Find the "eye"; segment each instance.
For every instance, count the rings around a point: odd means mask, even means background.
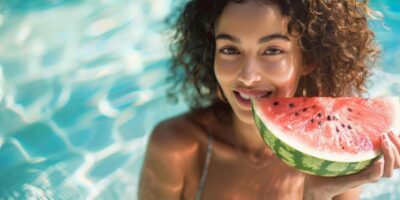
[[[227,48],[223,48],[219,50],[221,53],[228,55],[234,55],[239,54],[239,51],[238,50],[234,48],[229,47]]]
[[[284,51],[278,48],[269,48],[265,51],[264,55],[273,55],[271,56],[278,55],[284,53]]]

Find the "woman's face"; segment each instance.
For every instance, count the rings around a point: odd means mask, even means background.
[[[287,28],[288,18],[282,16],[278,7],[274,5],[260,5],[252,1],[248,1],[242,4],[234,3],[229,3],[224,9],[216,24],[215,30],[216,48],[214,63],[215,74],[224,94],[237,117],[242,121],[246,123],[253,123],[251,111],[250,96],[257,98],[282,97],[291,97],[295,94],[300,77],[310,72],[311,68],[304,65],[298,39],[289,35]]]

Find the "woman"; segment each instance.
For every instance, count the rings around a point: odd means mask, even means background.
[[[294,0],[217,0],[192,0],[187,4],[179,18],[176,27],[174,59],[172,73],[177,83],[171,93],[183,92],[192,106],[191,111],[185,114],[163,122],[156,127],[151,136],[140,183],[139,194],[140,199],[316,199],[358,199],[362,184],[374,182],[383,177],[390,177],[395,169],[400,167],[400,139],[391,134],[384,134],[382,141],[383,160],[379,160],[366,169],[354,175],[332,178],[321,177],[304,174],[288,166],[275,157],[259,135],[252,118],[249,97],[262,98],[304,96],[351,96],[358,95],[365,91],[364,84],[370,67],[380,51],[373,44],[373,34],[369,28],[366,17],[372,13],[365,2],[341,0],[310,0],[306,1]]]

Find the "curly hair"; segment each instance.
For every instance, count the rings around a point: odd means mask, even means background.
[[[283,16],[289,17],[288,32],[293,36],[295,32],[299,39],[303,55],[307,63],[311,63],[317,67],[312,73],[301,78],[295,96],[341,96],[360,95],[366,91],[366,79],[371,75],[369,67],[373,66],[377,59],[380,51],[374,42],[374,34],[368,26],[368,17],[374,17],[375,12],[368,7],[368,1],[352,0],[257,0],[259,3],[278,6]],[[215,49],[215,41],[214,28],[216,21],[221,14],[228,2],[242,3],[247,0],[190,0],[183,9],[174,27],[175,31],[172,44],[173,55],[170,80],[175,83],[168,92],[168,96],[177,99],[176,93],[183,92],[187,101],[189,101],[192,108],[200,108],[220,101],[216,96],[218,84],[213,68]]]

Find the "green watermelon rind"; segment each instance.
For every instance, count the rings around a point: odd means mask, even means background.
[[[380,154],[374,158],[363,161],[357,162],[339,162],[326,160],[322,159],[306,154],[299,150],[293,148],[275,136],[264,124],[261,119],[254,110],[254,105],[252,105],[254,121],[264,141],[275,154],[288,165],[308,174],[331,177],[347,175],[356,173],[364,169],[376,160],[382,157],[382,154]]]

